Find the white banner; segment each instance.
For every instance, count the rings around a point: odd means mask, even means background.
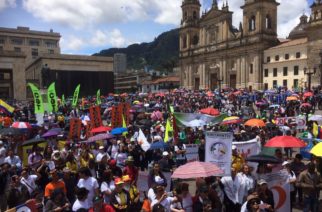
[[[291,206],[290,201],[290,185],[291,184],[287,183],[288,176],[287,172],[282,170],[282,171],[277,172],[273,173],[265,174],[262,178],[266,180],[268,184],[268,186],[271,190],[273,193],[274,198],[275,206],[274,205],[275,212],[281,212],[290,211]]]
[[[224,171],[224,174],[221,176],[230,176],[231,174],[231,164],[232,146],[233,134],[229,132],[206,132],[205,157],[205,161],[208,162],[214,163]]]
[[[237,148],[238,153],[244,158],[246,158],[252,155],[255,155],[260,153],[261,148],[260,143],[256,140],[258,139],[251,139],[253,140],[238,142],[233,142],[233,146],[234,144]]]
[[[188,144],[184,145],[186,146],[186,157],[188,162],[194,161],[198,161],[199,159],[198,151],[199,145],[195,144]]]
[[[275,119],[275,124],[279,126],[283,126],[287,123],[291,123],[292,122],[297,124],[296,128],[299,129],[305,129],[306,125],[306,117],[304,116],[299,116],[295,117],[280,117]]]

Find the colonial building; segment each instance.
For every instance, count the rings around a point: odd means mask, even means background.
[[[276,46],[280,43],[277,37],[277,8],[279,4],[276,0],[245,0],[244,4],[241,8],[243,11],[243,19],[237,30],[232,24],[232,13],[227,2],[220,10],[216,0],[213,0],[212,8],[200,16],[200,5],[199,0],[184,0],[182,4],[183,17],[182,18],[180,32],[180,56],[181,78],[181,86],[191,89],[213,89],[218,88],[220,84],[223,87],[263,89],[264,85],[263,79],[265,79],[263,64],[267,62],[263,51]],[[304,60],[308,51],[308,66],[312,66],[320,63],[319,52],[321,48],[321,44],[322,30],[321,26],[322,18],[322,3],[318,0],[312,5],[312,14],[308,26],[306,27],[308,44],[302,55]],[[266,54],[272,54],[273,49]]]

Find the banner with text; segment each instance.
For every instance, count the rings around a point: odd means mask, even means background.
[[[284,126],[285,124],[292,123],[296,123],[296,128],[299,129],[305,129],[306,125],[306,117],[304,116],[298,116],[296,117],[280,117],[275,119],[275,124],[279,126]]]
[[[44,112],[44,107],[42,97],[39,90],[34,84],[30,83],[28,83],[29,87],[30,87],[33,94],[34,100],[34,104],[35,114],[43,114]]]
[[[48,108],[48,112],[57,112],[58,110],[57,95],[56,96],[55,82],[53,82],[48,88],[47,92]]]
[[[184,145],[186,146],[186,157],[188,162],[194,161],[198,161],[199,159],[198,151],[199,145],[197,144],[188,144]]]
[[[230,176],[231,172],[231,163],[232,147],[233,133],[227,132],[206,132],[206,139],[205,150],[206,148],[205,157],[205,161],[208,162],[214,163],[224,171],[224,174],[221,176]]]

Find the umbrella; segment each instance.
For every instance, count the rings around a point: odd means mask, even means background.
[[[134,103],[132,104],[136,104],[134,105],[139,104],[140,104],[140,101],[136,100],[132,102]]]
[[[114,128],[111,132],[112,135],[116,135],[121,134],[124,132],[127,132],[127,128],[123,128],[122,127],[118,128]]]
[[[42,137],[45,138],[53,136],[55,136],[59,135],[62,131],[62,129],[60,128],[54,128],[50,130],[43,134]]]
[[[101,134],[98,134],[89,138],[88,139],[86,142],[92,142],[96,141],[101,140],[109,139],[114,137],[114,135],[105,133]]]
[[[305,147],[306,145],[306,143],[300,139],[297,138],[292,136],[276,136],[268,141],[265,145],[265,147],[291,147],[298,148]]]
[[[310,153],[316,156],[321,157],[322,157],[322,142],[320,142],[314,146],[310,151]]]
[[[107,126],[99,126],[101,127],[94,128],[90,131],[93,133],[97,133],[111,131],[112,128]]]
[[[172,178],[186,179],[203,177],[216,176],[221,176],[224,172],[223,170],[219,168],[216,164],[207,162],[202,162],[196,161],[194,162],[190,162],[184,165],[183,165],[176,169],[171,177]]]
[[[169,147],[168,144],[163,141],[159,141],[152,143],[149,149],[149,150],[164,149]]]
[[[247,126],[256,127],[264,127],[266,126],[263,120],[259,119],[251,119],[245,122],[246,127]]]
[[[37,137],[34,138],[23,142],[22,146],[30,146],[46,142],[47,141],[43,138]]]
[[[309,103],[303,103],[303,105],[302,103],[300,107],[311,107],[313,106]]]
[[[163,118],[163,116],[161,112],[159,111],[154,111],[151,115],[151,119],[155,121],[158,120],[162,120]]]
[[[298,97],[294,96],[290,96],[286,98],[286,101],[297,101],[298,99]]]
[[[273,156],[269,155],[261,154],[257,154],[259,155],[253,155],[246,158],[246,161],[251,162],[263,163],[267,163],[276,164],[284,162],[279,159]]]
[[[27,122],[14,122],[12,125],[13,128],[24,129],[29,129],[33,127]]]
[[[307,120],[312,121],[322,121],[322,115],[313,115]]]
[[[5,128],[0,130],[0,135],[5,136],[21,135],[22,134],[21,130],[18,130],[20,129],[9,127],[11,128]]]
[[[305,92],[303,96],[306,97],[311,97],[315,95],[311,92],[306,92],[306,94]]]
[[[206,108],[198,111],[200,112],[200,113],[209,115],[213,116],[217,116],[220,115],[220,111],[219,113],[218,109],[212,108]]]
[[[278,108],[281,106],[277,104],[272,104],[274,105],[270,105],[269,108],[275,108],[273,109]]]
[[[243,120],[239,118],[241,117],[236,116],[230,116],[232,117],[228,117],[224,119],[223,120],[221,124],[234,124],[239,123],[243,121]]]

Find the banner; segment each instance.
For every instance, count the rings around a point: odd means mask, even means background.
[[[71,120],[70,118],[70,124],[69,139],[76,140],[78,140],[80,138],[81,130],[81,124],[82,124],[81,120],[76,118],[72,118]]]
[[[98,89],[96,96],[96,103],[97,105],[101,105],[101,100],[100,89]]]
[[[65,106],[65,99],[64,94],[62,94],[61,103],[61,105]]]
[[[199,145],[197,144],[185,144],[186,148],[186,157],[188,162],[194,161],[198,161],[199,159],[198,151]]]
[[[179,113],[175,112],[173,113],[176,120],[176,125],[179,127],[201,127],[210,123],[217,124],[215,123],[219,123],[228,115],[223,114],[216,117],[203,114],[193,113]]]
[[[96,128],[102,126],[102,122],[100,110],[100,106],[93,106],[89,108],[90,115],[90,119],[92,127],[92,128]]]
[[[137,138],[138,143],[145,152],[149,149],[151,145],[150,144],[147,140],[146,136],[144,134],[140,128],[139,133],[139,134]]]
[[[286,124],[292,123],[296,123],[297,126],[295,127],[298,129],[305,129],[306,127],[306,117],[304,116],[299,116],[295,117],[279,117],[275,119],[275,124],[279,126],[284,126]]]
[[[76,88],[74,92],[72,103],[72,107],[75,108],[77,106],[79,93],[80,89],[80,83]]]
[[[120,113],[122,117],[123,114],[125,122],[127,126],[129,125],[130,121],[130,109],[131,107],[129,103],[122,103],[118,105],[119,115]],[[123,124],[123,119],[122,121],[122,126]]]
[[[256,140],[258,139],[253,139],[249,141],[237,142],[233,142],[233,146],[234,144],[237,148],[237,152],[244,158],[246,158],[252,155],[256,155],[260,153],[261,149],[260,143]]]
[[[224,174],[220,176],[230,176],[231,174],[231,165],[232,147],[233,133],[227,132],[206,132],[205,155],[205,160],[206,162],[210,162],[215,164],[224,171]]]
[[[47,92],[48,106],[48,112],[57,112],[58,110],[57,98],[56,93],[55,86],[55,82],[53,82],[48,88]]]
[[[112,128],[114,128],[121,127],[122,125],[122,115],[119,111],[117,106],[113,106],[112,108],[111,115],[111,122]]]
[[[262,178],[267,181],[269,189],[273,192],[274,200],[275,204],[274,209],[275,212],[280,212],[291,211],[290,196],[290,184],[286,181],[288,181],[288,175],[286,171],[282,170],[281,171],[267,174],[265,174]]]
[[[39,90],[34,84],[30,83],[28,83],[29,87],[30,87],[33,94],[34,100],[35,115],[36,114],[42,114],[44,113],[44,109],[42,97]]]
[[[15,108],[11,106],[1,99],[0,100],[0,110],[2,110],[6,113],[9,114],[13,113],[15,109],[13,109]]]

